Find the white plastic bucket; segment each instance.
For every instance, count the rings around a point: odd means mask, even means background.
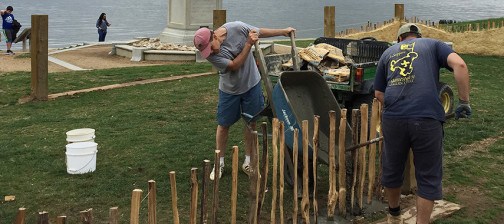
[[[76,143],[66,144],[66,155],[67,173],[72,174],[82,174],[95,171],[96,169],[97,146],[99,144],[92,142],[80,142]]]
[[[66,132],[67,138],[68,139],[66,139],[68,143],[83,142],[94,142],[95,136],[95,129],[89,128],[84,128],[80,129],[76,129]]]

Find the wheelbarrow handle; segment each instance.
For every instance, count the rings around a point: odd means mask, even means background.
[[[299,59],[296,46],[295,39],[295,34],[293,30],[290,34],[291,46],[292,47],[291,52],[291,59],[292,57],[294,71],[299,71],[300,69],[299,63]]]
[[[271,108],[273,112],[273,115],[276,117],[275,109],[273,103],[273,87],[269,77],[268,72],[266,66],[266,64],[263,53],[260,47],[259,40],[254,43],[256,54],[257,60],[259,67],[260,72],[262,81],[263,81],[265,90],[266,90],[268,100],[270,103]]]

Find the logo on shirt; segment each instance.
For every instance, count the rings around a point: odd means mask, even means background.
[[[415,42],[410,44],[402,44],[400,47],[400,52],[393,55],[390,57],[398,58],[391,61],[390,66],[390,71],[394,72],[398,72],[401,77],[390,80],[390,83],[392,86],[397,85],[402,85],[412,83],[415,77],[415,76],[410,74],[413,72],[413,61],[418,57],[418,53],[414,52]]]
[[[9,16],[5,18],[6,23],[13,23],[13,20],[11,16]]]

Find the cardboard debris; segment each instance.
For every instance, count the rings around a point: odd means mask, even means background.
[[[438,200],[440,201],[435,201],[434,208],[432,212],[430,221],[431,223],[438,219],[446,218],[447,217],[451,215],[457,211],[461,209],[461,206],[457,204],[443,200]],[[405,210],[401,216],[403,219],[405,224],[415,224],[416,222],[416,217],[417,211],[415,206],[409,208]],[[376,224],[386,224],[387,222],[386,218],[372,223]]]
[[[9,201],[14,201],[15,200],[15,196],[5,196],[5,200],[6,202]]]
[[[350,69],[346,66],[336,69],[332,69],[326,70],[324,72],[324,77],[326,80],[339,82],[343,82],[348,80],[350,76]]]
[[[327,56],[335,60],[337,60],[341,62],[345,61],[344,56],[342,50],[333,46],[329,44],[324,43],[320,43],[315,46],[315,47],[325,49],[329,51],[329,53]]]
[[[302,60],[306,61],[311,64],[317,66],[319,65],[320,61],[322,61],[329,53],[329,51],[325,49],[321,48],[317,48],[312,45],[300,51],[299,52],[299,56],[300,56]]]

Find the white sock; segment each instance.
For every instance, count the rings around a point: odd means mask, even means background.
[[[224,157],[220,157],[220,164],[223,165],[224,165]]]
[[[250,156],[246,155],[245,158],[244,164],[245,163],[250,163]]]

